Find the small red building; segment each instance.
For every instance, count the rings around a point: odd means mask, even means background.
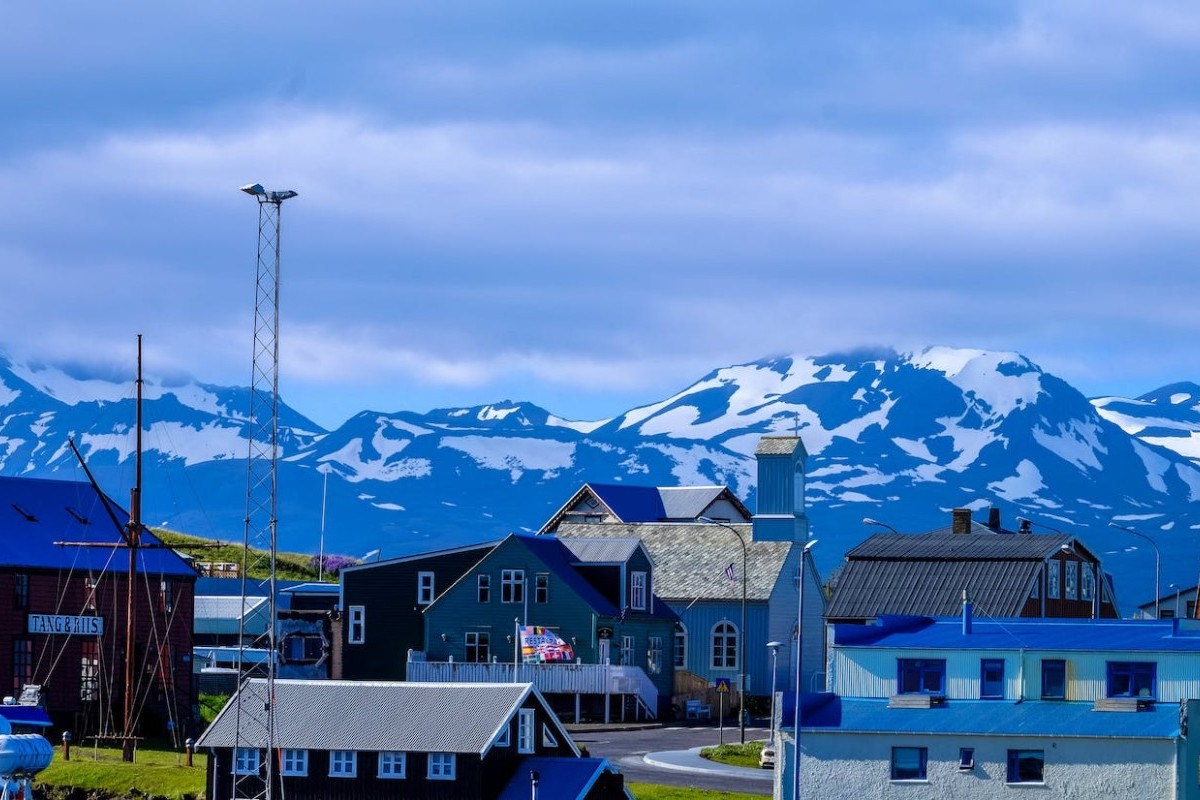
[[[19,696],[26,685],[40,685],[43,704],[56,728],[71,731],[78,742],[85,736],[121,734],[124,728],[126,627],[128,599],[129,553],[121,533],[130,515],[86,482],[0,477],[0,607],[11,602],[11,613],[0,615],[0,671],[4,695]],[[134,576],[134,664],[132,694],[136,735],[155,736],[185,731],[192,712],[191,649],[195,569],[146,530],[141,532]]]

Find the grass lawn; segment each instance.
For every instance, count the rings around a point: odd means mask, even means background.
[[[57,747],[52,765],[36,777],[34,783],[35,794],[40,798],[47,787],[77,787],[109,793],[114,797],[132,797],[131,789],[137,789],[139,797],[182,800],[204,796],[207,757],[199,752],[194,755],[192,768],[187,767],[185,753],[148,746],[137,751],[134,764],[122,762],[120,748],[81,746],[72,746],[70,762],[63,760],[61,746]]]
[[[742,767],[759,768],[759,758],[764,745],[764,741],[753,741],[743,744],[726,744],[702,749],[700,755],[704,758],[724,764]]]
[[[629,782],[627,786],[637,800],[762,800],[763,796],[738,792],[730,792]]]

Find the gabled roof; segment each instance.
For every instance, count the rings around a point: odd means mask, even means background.
[[[850,551],[826,613],[830,619],[868,619],[884,614],[917,614],[941,616],[957,614],[961,607],[962,591],[967,590],[978,613],[994,617],[1017,617],[1026,603],[1043,562],[1069,543],[1083,556],[1092,557],[1070,534],[956,534],[936,532],[924,534],[877,534]]]
[[[576,560],[581,563],[603,564],[626,563],[639,548],[649,556],[640,538],[580,538],[558,537],[560,542],[566,546]]]
[[[121,544],[122,538],[95,489],[87,482],[9,477],[0,477],[0,566],[73,570],[122,574],[128,571],[128,555]],[[142,573],[196,578],[197,572],[183,559],[146,529],[140,537],[145,548],[139,551],[137,570]],[[109,503],[119,523],[126,525],[130,515],[109,498]],[[114,545],[110,547],[73,547],[54,544],[67,541]]]
[[[742,551],[732,532],[722,526],[702,523],[621,524],[616,523],[562,523],[557,531],[563,539],[584,538],[641,538],[655,563],[654,586],[656,594],[669,601],[718,600],[741,600]],[[745,540],[748,578],[746,590],[748,600],[763,601],[770,598],[793,546],[789,541],[751,541],[752,524],[738,523],[731,525]],[[728,581],[724,571],[731,562],[734,566],[735,581]]]
[[[438,550],[426,551],[408,554],[401,556],[342,568],[340,574],[384,567],[401,563],[414,562],[436,557],[470,552],[475,550],[484,551],[489,551],[498,545],[499,541],[494,540]]]
[[[725,486],[654,487],[623,484],[606,484],[588,483],[583,486],[541,527],[540,532],[552,531],[561,523],[566,513],[588,497],[603,505],[605,510],[619,521],[627,523],[653,523],[671,521],[693,520],[702,515],[718,499],[727,500],[748,520],[752,514],[739,499]]]
[[[268,610],[266,597],[214,596],[195,596],[194,601],[194,633],[202,635],[211,634],[237,634],[241,627],[240,620],[245,619],[256,633],[265,630]]]
[[[497,796],[497,800],[528,800],[531,793],[531,773],[535,771],[539,773],[539,787],[545,787],[545,796],[560,800],[583,800],[604,772],[613,767],[607,759],[592,758],[548,757],[529,757],[520,762],[512,777]]]
[[[502,727],[532,694],[553,718],[542,696],[532,684],[435,683],[309,680],[274,680],[275,742],[278,747],[316,750],[349,749],[366,751],[443,752],[485,754]],[[242,741],[237,740],[238,701],[231,700],[196,743],[201,747],[265,746],[265,724],[242,725]],[[241,689],[253,696],[241,705],[241,715],[262,716],[267,681],[251,678]],[[555,737],[574,748],[572,740],[555,718]]]

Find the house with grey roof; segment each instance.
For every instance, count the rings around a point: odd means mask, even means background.
[[[728,682],[735,690],[745,667],[747,695],[765,696],[794,682],[796,630],[811,631],[803,640],[802,683],[807,687],[822,682],[824,642],[822,617],[825,601],[819,575],[809,553],[808,522],[803,507],[805,451],[800,438],[792,436],[765,436],[755,452],[758,466],[758,508],[752,515],[740,502],[720,511],[709,505],[706,512],[667,520],[645,512],[628,521],[631,512],[592,519],[580,518],[580,498],[586,506],[588,494],[582,490],[542,527],[542,533],[554,532],[565,541],[581,539],[620,540],[635,537],[641,540],[655,563],[655,591],[679,616],[670,653],[677,673],[676,687],[685,694]],[[798,625],[801,606],[798,588],[804,586],[803,625]],[[773,654],[768,642],[783,643]],[[711,496],[727,499],[721,492]]]
[[[873,536],[848,552],[826,614],[830,622],[865,622],[887,614],[949,615],[956,613],[966,590],[978,613],[992,617],[1113,618],[1119,616],[1112,585],[1099,560],[1077,537],[1067,533],[1033,533],[1025,522],[1016,532],[1002,527],[998,509],[992,509],[986,524],[973,520],[970,509],[954,509],[951,526],[920,534],[886,533]]]
[[[581,487],[540,529],[538,533],[553,533],[562,523],[625,523],[629,524],[694,521],[703,517],[729,522],[748,522],[752,514],[726,486],[692,486],[670,487],[588,483]]]
[[[275,795],[300,800],[335,798],[494,798],[530,795],[529,763],[551,783],[543,787],[543,796],[584,800],[623,800],[629,797],[620,774],[603,759],[585,759],[537,689],[529,684],[275,680],[272,700],[275,753],[267,752],[266,680],[251,679],[240,690],[252,697],[234,697],[200,738],[196,746],[210,751],[207,782],[210,800],[225,800],[262,795],[267,781],[272,781]]]

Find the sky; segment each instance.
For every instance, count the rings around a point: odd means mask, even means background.
[[[246,386],[251,374],[257,207],[238,187],[252,182],[300,193],[282,207],[279,376],[284,402],[330,428],[362,410],[390,412],[524,399],[569,419],[601,419],[669,396],[716,368],[775,355],[817,355],[867,347],[959,346],[1020,352],[1090,395],[1137,395],[1174,381],[1200,380],[1200,269],[1200,7],[1188,2],[792,2],[626,1],[247,3],[65,2],[6,7],[0,30],[0,321],[0,350],[11,358],[128,373],[137,332],[145,336],[147,373]]]

